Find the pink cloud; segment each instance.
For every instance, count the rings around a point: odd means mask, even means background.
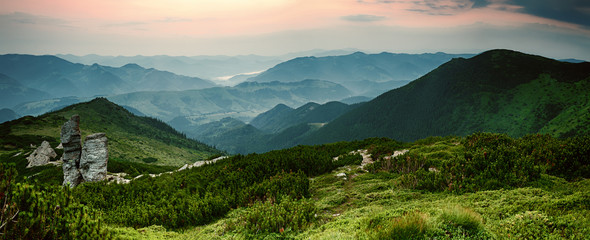
[[[408,45],[428,37],[425,33],[439,34],[452,29],[456,30],[462,28],[473,30],[470,26],[487,26],[511,28],[525,28],[533,24],[547,25],[553,31],[572,32],[588,38],[590,31],[575,24],[534,16],[525,12],[522,6],[507,4],[507,0],[486,0],[475,8],[471,0],[440,0],[424,1],[402,0],[206,0],[82,0],[0,0],[0,17],[9,21],[0,22],[0,40],[13,42],[11,46],[34,41],[35,37],[42,36],[46,39],[54,39],[58,43],[71,39],[85,39],[72,42],[80,49],[97,47],[128,50],[132,47],[138,51],[142,49],[157,50],[164,45],[173,45],[177,47],[176,53],[199,44],[207,44],[204,48],[225,42],[227,47],[219,47],[224,50],[236,46],[252,46],[234,39],[256,39],[261,42],[261,38],[283,34],[290,36],[287,40],[293,45],[298,42],[314,44],[326,44],[330,47],[344,47],[359,48],[371,45],[362,36],[372,36],[376,46],[387,46],[391,41],[388,35],[381,34],[384,29],[405,29],[409,32],[420,32],[419,37],[408,38]],[[260,49],[267,47],[282,47],[282,42],[266,42]],[[343,33],[331,38],[322,32]],[[36,25],[25,23],[34,20]],[[395,35],[395,30],[387,32]],[[37,42],[38,47],[45,43]]]
[[[472,9],[473,2],[469,0],[408,1],[360,1],[324,0],[320,1],[304,0],[256,0],[252,1],[214,0],[193,1],[185,0],[167,1],[145,0],[21,0],[17,1],[1,0],[4,13],[21,12],[36,15],[69,20],[91,31],[103,32],[108,30],[125,35],[125,30],[133,31],[133,27],[142,24],[143,28],[156,34],[170,34],[204,36],[221,36],[268,33],[287,30],[310,29],[351,24],[365,24],[372,23],[382,25],[413,27],[448,27],[480,22],[510,25],[528,23],[539,23],[555,25],[563,27],[576,27],[571,24],[567,24],[517,12],[514,6],[504,4],[503,1],[496,1],[487,7]],[[174,19],[182,19],[182,21],[170,21]]]

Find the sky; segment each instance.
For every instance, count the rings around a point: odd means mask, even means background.
[[[573,58],[590,60],[590,0],[331,0],[0,0],[0,54],[12,53],[31,54],[66,54],[83,55],[90,54],[135,56],[167,55],[180,56],[211,55],[277,55],[315,49],[335,50],[352,48],[370,52],[419,53],[427,52],[476,53],[497,48],[509,49],[556,58]]]

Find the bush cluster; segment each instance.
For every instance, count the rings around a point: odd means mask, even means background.
[[[1,205],[0,218],[0,239],[106,239],[110,237],[102,224],[102,220],[98,214],[74,199],[69,188],[65,188],[54,186],[42,186],[36,183],[15,183],[16,173],[15,167],[0,162],[0,201]]]
[[[590,178],[590,136],[578,136],[562,139],[557,139],[547,135],[535,134],[537,135],[528,135],[518,140],[518,145],[521,151],[529,157],[536,164],[544,167],[547,174],[564,178],[568,180],[576,180],[582,178]]]
[[[424,239],[425,234],[429,228],[427,215],[418,211],[413,211],[411,212],[407,212],[399,217],[384,219],[377,218],[370,220],[366,229],[370,239]]]
[[[263,202],[257,202],[251,206],[233,222],[227,225],[226,230],[234,231],[232,230],[244,231],[248,233],[281,233],[293,231],[300,231],[306,229],[316,218],[317,209],[314,203],[309,199],[304,199],[296,200],[288,196],[284,196],[281,200],[277,202],[271,199]]]
[[[556,231],[556,225],[551,218],[540,212],[536,211],[527,211],[521,214],[517,214],[505,220],[498,229],[499,237],[505,238],[528,239],[536,239],[540,238],[549,239],[556,239],[563,238]]]
[[[391,159],[383,159],[367,167],[370,172],[386,171],[400,174],[397,183],[404,187],[434,191],[468,192],[506,188],[521,187],[539,179],[542,173],[558,176],[570,180],[590,177],[590,136],[582,136],[563,139],[558,139],[545,135],[529,135],[518,139],[514,139],[504,134],[484,133],[475,133],[464,138],[462,155],[456,155],[445,161],[436,163],[419,154],[410,153]]]
[[[470,209],[459,206],[454,206],[443,210],[443,212],[440,217],[442,219],[443,223],[450,226],[464,229],[465,231],[475,233],[483,229],[483,221],[481,216],[477,213]]]
[[[367,168],[367,170],[373,173],[384,170],[389,172],[403,174],[413,173],[421,169],[423,169],[426,163],[426,158],[418,154],[412,153],[409,153],[393,158],[385,158],[381,160],[376,162]]]
[[[161,225],[167,228],[180,228],[208,223],[215,219],[223,216],[233,208],[248,206],[260,201],[278,202],[285,196],[295,199],[309,198],[309,177],[323,174],[350,163],[359,163],[363,159],[356,155],[347,157],[341,161],[333,161],[333,157],[342,155],[359,148],[368,142],[354,142],[350,143],[339,143],[317,146],[302,146],[261,154],[239,155],[220,160],[215,163],[153,178],[149,177],[142,177],[124,185],[100,183],[85,183],[74,189],[74,195],[84,204],[103,213],[106,222],[134,227],[143,227],[153,225]],[[379,141],[372,139],[372,143]]]

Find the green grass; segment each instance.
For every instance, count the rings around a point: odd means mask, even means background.
[[[561,178],[544,174],[538,179],[529,183],[525,187],[472,192],[459,194],[446,191],[434,192],[411,189],[402,186],[401,182],[402,174],[386,172],[368,173],[359,169],[357,165],[349,165],[310,179],[311,200],[318,211],[315,222],[306,228],[297,230],[286,228],[284,232],[258,233],[243,230],[239,227],[228,227],[244,221],[244,216],[255,210],[243,207],[231,211],[222,218],[206,225],[174,231],[170,231],[158,226],[136,229],[111,226],[113,234],[124,239],[138,238],[153,239],[359,239],[561,239],[586,239],[590,234],[590,179],[568,182]],[[447,154],[458,154],[464,151],[461,138],[450,137],[446,138],[431,138],[408,145],[412,152],[426,155],[436,159],[444,159]],[[339,173],[346,173],[346,179],[335,175]]]
[[[558,239],[569,237],[576,239],[583,239],[590,234],[590,212],[587,205],[578,203],[578,208],[555,209],[555,203],[567,204],[582,200],[585,195],[588,202],[589,180],[577,183],[568,183],[558,179],[549,179],[549,183],[571,190],[569,194],[551,192],[538,188],[526,188],[510,190],[498,190],[459,195],[444,193],[431,193],[395,188],[392,181],[367,173],[364,180],[357,182],[351,181],[351,187],[339,181],[313,181],[311,188],[316,189],[312,195],[312,199],[316,197],[323,199],[335,195],[328,193],[340,190],[343,195],[356,195],[357,199],[350,199],[337,203],[315,202],[322,212],[319,216],[322,220],[316,225],[302,232],[294,232],[254,235],[255,238],[277,239],[283,237],[298,239],[368,239],[379,238],[388,234],[404,232],[417,238],[460,239],[505,239],[511,237],[517,239],[533,238]],[[235,209],[224,218],[210,224],[180,231],[167,231],[161,227],[142,228],[138,229],[115,227],[112,233],[122,239],[142,238],[149,239],[248,239],[248,235],[239,232],[227,231],[227,225],[239,219],[245,209]],[[327,174],[317,178],[331,178],[332,174]]]

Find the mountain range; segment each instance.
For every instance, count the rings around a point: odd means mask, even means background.
[[[266,152],[272,150],[286,148],[294,145],[308,135],[339,116],[359,106],[360,104],[349,105],[338,102],[331,102],[320,104],[311,102],[295,109],[283,104],[279,104],[270,110],[259,115],[248,124],[236,119],[229,117],[223,118],[221,120],[199,125],[192,125],[185,121],[174,120],[171,125],[187,134],[187,136],[198,139],[208,144],[233,154],[238,153]]]
[[[44,100],[52,97],[52,94],[39,90],[33,88],[27,87],[20,83],[16,80],[4,74],[0,73],[0,108],[5,108],[12,107],[23,102]]]
[[[338,84],[317,80],[305,80],[298,82],[290,82],[286,83],[276,82],[261,83],[247,82],[231,87],[216,87],[196,90],[176,91],[147,91],[107,96],[107,98],[137,115],[145,115],[157,118],[168,122],[177,118],[189,121],[193,125],[206,123],[219,120],[226,117],[232,117],[245,121],[249,121],[259,114],[270,109],[278,103],[286,104],[292,106],[299,106],[308,102],[326,102],[350,97],[352,92]],[[21,115],[38,115],[50,111],[54,111],[75,103],[92,100],[90,97],[64,97],[20,104],[12,108]],[[174,122],[170,122],[175,126]]]
[[[590,121],[588,116],[589,62],[559,61],[509,50],[491,50],[472,57],[439,53],[415,55],[382,53],[378,54],[357,53],[332,57],[308,57],[298,58],[279,64],[244,83],[231,87],[219,87],[182,91],[144,91],[111,95],[107,98],[135,114],[151,116],[167,122],[189,136],[228,151],[237,153],[260,152],[302,144],[314,144],[371,137],[388,137],[404,141],[411,141],[429,136],[464,135],[479,131],[501,132],[517,137],[532,133],[546,133],[557,137],[586,134]],[[42,69],[53,69],[67,75],[80,69],[104,69],[103,76],[114,76],[127,82],[147,71],[160,77],[143,77],[148,88],[157,87],[148,85],[162,78],[173,81],[178,75],[140,67],[135,64],[128,64],[120,68],[75,64],[49,56],[34,57],[17,55],[12,58],[27,58]],[[406,85],[389,91],[363,104],[327,103],[341,98],[346,103],[363,102],[372,99],[356,95],[364,88],[352,88],[353,84],[372,86],[396,82],[425,70],[428,64],[434,65],[450,56],[454,58]],[[68,105],[91,99],[87,97],[68,97],[21,104],[14,108],[19,115],[35,115],[50,111],[56,111]],[[18,77],[39,78],[40,74],[25,72],[21,66],[19,71],[8,72]],[[2,83],[21,83],[8,75],[4,75]],[[305,77],[315,77],[322,80],[305,79]],[[390,89],[382,86],[379,91]]]
[[[314,56],[318,57],[325,56],[345,55],[357,51],[353,49],[331,50],[326,50],[317,49],[303,52],[296,52],[282,55],[272,56],[250,55],[226,56],[221,55],[211,56],[169,56],[165,55],[151,56],[103,56],[94,54],[82,56],[69,55],[58,55],[56,56],[72,62],[90,65],[96,63],[107,66],[118,67],[131,63],[137,64],[147,68],[153,68],[173,72],[177,74],[188,76],[198,77],[211,80],[222,85],[230,85],[232,86],[240,82],[228,81],[233,76],[255,72],[263,71],[275,65],[293,58],[303,56]]]
[[[98,64],[86,65],[73,63],[54,56],[41,56],[10,54],[0,56],[0,91],[8,94],[2,94],[3,101],[0,107],[12,107],[20,103],[35,101],[52,98],[68,97],[72,96],[79,97],[90,97],[98,95],[112,95],[139,91],[200,89],[217,86],[213,82],[195,77],[188,77],[154,69],[146,69],[136,64],[128,64],[119,68],[103,66]]]
[[[293,109],[285,105],[281,104],[266,112],[259,115],[250,122],[251,125],[265,132],[272,133],[278,133],[292,126],[304,123],[326,123],[331,121],[337,117],[355,107],[356,105],[351,106],[340,102],[329,102],[322,105],[311,102],[300,107]]]
[[[278,82],[269,82],[265,83],[249,82],[242,83],[234,87],[219,87],[196,90],[180,91],[140,92],[111,96],[107,99],[121,105],[132,107],[145,114],[165,121],[169,121],[177,117],[185,118],[196,123],[205,123],[223,118],[228,116],[248,121],[257,115],[273,107],[278,103],[282,103],[293,106],[297,106],[311,101],[318,102],[325,102],[352,96],[350,91],[339,84],[325,81],[308,79],[303,81],[286,83]]]
[[[454,56],[465,56],[441,53],[431,54],[366,54],[359,52],[351,54],[352,50],[332,51],[316,51],[279,56],[278,59],[306,54],[313,57],[300,57],[277,65],[249,81],[269,83],[265,88],[274,88],[273,80],[285,83],[299,82],[311,79],[334,82],[345,86],[351,93],[341,94],[327,94],[327,97],[298,97],[305,94],[298,90],[293,99],[288,93],[284,96],[273,96],[274,100],[258,104],[259,100],[236,92],[235,89],[243,89],[244,85],[237,85],[231,88],[216,88],[213,82],[194,77],[187,77],[151,68],[147,69],[129,61],[134,61],[151,66],[189,68],[199,65],[211,70],[222,68],[227,64],[245,67],[239,71],[260,70],[243,62],[254,62],[268,58],[254,55],[230,57],[221,56],[178,57],[158,56],[113,57],[92,55],[80,57],[65,54],[59,56],[91,65],[70,62],[54,56],[8,55],[0,55],[0,72],[6,80],[0,85],[3,90],[3,107],[10,108],[20,115],[37,115],[50,111],[54,111],[74,103],[91,100],[95,96],[106,96],[113,101],[138,114],[143,114],[168,121],[176,117],[205,118],[207,122],[211,120],[219,120],[225,117],[233,117],[247,122],[258,114],[268,110],[277,104],[285,104],[296,108],[308,102],[325,102],[342,100],[349,104],[370,100],[382,92],[402,86],[409,80],[426,72]],[[171,101],[162,99],[178,95],[188,99],[186,90],[212,88],[195,94],[207,98],[187,108],[184,101]],[[240,81],[257,74],[247,74],[237,76],[226,81]],[[106,66],[93,63],[96,61],[121,67]],[[325,56],[329,54],[349,54],[337,56]],[[151,100],[139,102],[137,97]],[[298,84],[293,85],[285,84],[299,89]],[[237,97],[231,94],[241,94]]]
[[[473,54],[448,54],[444,53],[426,54],[397,54],[384,52],[379,54],[366,54],[359,51],[348,55],[319,57],[300,57],[279,64],[247,80],[249,81],[264,82],[273,81],[290,82],[305,79],[321,79],[341,84],[351,90],[355,95],[360,96],[374,97],[388,90],[403,86],[410,81],[419,77],[451,59],[457,57],[471,57]]]
[[[354,95],[341,84],[323,80],[246,82],[233,87],[217,87],[186,91],[147,91],[113,95],[109,97],[125,103],[118,105],[103,96],[79,103],[88,97],[67,97],[20,105],[52,110],[38,116],[26,116],[0,124],[0,196],[2,200],[2,239],[51,239],[55,238],[124,239],[269,239],[279,238],[306,239],[456,239],[586,239],[590,232],[590,197],[590,62],[570,63],[509,50],[492,50],[468,58],[456,57],[406,85],[386,92],[371,100]],[[27,168],[27,156],[44,140],[54,147],[59,144],[61,126],[74,114],[79,114],[82,139],[93,133],[104,132],[108,138],[108,180],[81,184],[73,189],[61,186],[63,179],[62,166],[51,164]],[[170,121],[177,129],[156,118],[135,115],[143,113],[169,117],[194,110],[194,115],[177,116]],[[10,75],[3,75],[4,83],[19,83],[23,92],[29,88]],[[0,115],[15,116],[11,109],[1,109]],[[349,104],[329,100],[339,97]],[[57,157],[65,151],[56,148]]]
[[[391,90],[366,103],[351,105],[332,103],[321,105],[309,103],[296,109],[280,104],[256,117],[248,124],[232,119],[225,119],[195,128],[180,128],[189,135],[228,151],[241,153],[260,152],[303,144],[319,144],[341,141],[360,140],[371,137],[387,137],[404,141],[412,141],[430,136],[466,135],[481,131],[506,133],[514,137],[520,137],[527,134],[542,133],[558,137],[588,134],[590,130],[590,97],[587,93],[590,88],[590,62],[569,63],[508,50],[492,50],[467,59],[455,58],[405,86]],[[316,113],[324,118],[314,119]]]
[[[536,133],[544,133],[559,137],[588,134],[590,130],[590,96],[587,92],[590,88],[590,63],[569,63],[509,50],[491,50],[468,59],[458,58],[452,60],[405,86],[388,92],[345,114],[313,133],[301,143],[309,144],[358,139],[370,137],[387,137],[404,141],[411,141],[429,136],[465,135],[480,131],[487,131],[505,133],[515,137]]]

